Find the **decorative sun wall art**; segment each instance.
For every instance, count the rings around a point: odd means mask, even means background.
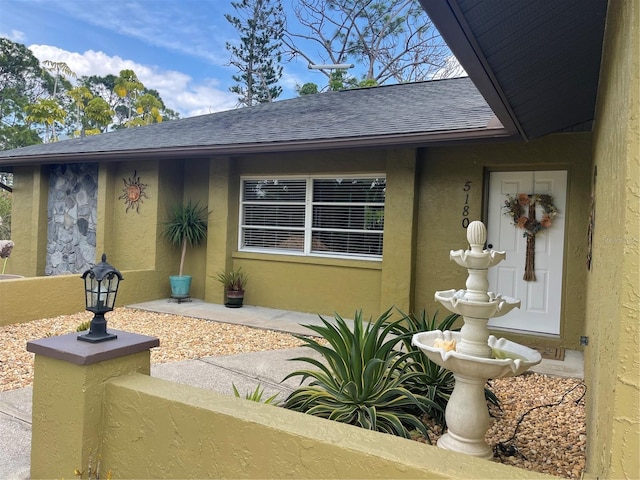
[[[143,203],[142,198],[148,198],[144,190],[146,189],[147,185],[140,182],[140,177],[137,177],[137,171],[134,169],[134,175],[127,180],[123,178],[124,187],[123,188],[123,194],[118,198],[124,200],[126,207],[125,214],[131,209],[135,209],[136,213],[139,213],[139,209],[140,203]]]

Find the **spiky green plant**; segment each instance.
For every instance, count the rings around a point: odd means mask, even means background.
[[[404,316],[399,322],[395,323],[392,331],[402,341],[404,348],[410,355],[410,368],[419,375],[411,377],[405,385],[406,388],[415,394],[422,395],[437,404],[439,408],[430,410],[426,413],[439,424],[445,427],[446,423],[444,412],[454,386],[455,381],[453,373],[432,361],[421,351],[411,343],[413,335],[417,333],[438,330],[442,331],[451,330],[458,318],[459,314],[449,314],[441,322],[437,321],[438,311],[430,318],[423,309],[419,317],[412,313],[408,315],[400,312]],[[490,389],[485,388],[485,396],[489,402],[499,407],[499,401]]]
[[[257,385],[255,390],[251,392],[247,392],[244,397],[242,397],[235,385],[232,382],[233,391],[235,397],[239,398],[243,398],[247,400],[267,404],[271,404],[275,405],[277,402],[275,401],[279,394],[277,392],[276,394],[266,398],[263,398],[264,394],[264,388],[261,388],[260,384]]]
[[[79,324],[76,328],[76,332],[82,332],[90,329],[91,323],[90,319]]]
[[[186,204],[179,203],[174,205],[169,211],[168,218],[163,224],[162,234],[169,242],[173,246],[177,246],[182,248],[179,270],[179,276],[183,276],[183,270],[186,253],[187,245],[196,246],[203,242],[207,234],[207,219],[206,221],[207,210],[206,206],[200,207],[198,202],[194,203],[189,199]]]
[[[450,314],[439,323],[437,321],[437,311],[430,319],[424,310],[419,317],[412,313],[408,315],[401,312],[404,318],[394,325],[393,332],[401,340],[405,350],[410,354],[411,362],[411,369],[419,374],[413,377],[405,385],[407,389],[415,393],[420,394],[433,401],[440,408],[427,410],[428,415],[441,425],[445,424],[444,412],[454,386],[455,380],[452,372],[434,363],[418,349],[411,344],[413,335],[417,333],[436,330],[450,330],[460,315]]]
[[[321,355],[324,361],[309,357],[291,359],[308,363],[318,370],[299,370],[287,375],[286,379],[296,376],[301,376],[301,383],[306,379],[311,379],[310,384],[298,387],[283,403],[286,408],[368,429],[410,438],[410,431],[417,430],[428,440],[427,428],[414,413],[441,408],[435,403],[422,395],[415,395],[405,387],[419,373],[407,368],[407,360],[413,354],[401,352],[394,348],[399,342],[391,333],[396,322],[388,322],[390,315],[389,309],[375,321],[364,324],[361,311],[356,312],[352,330],[345,320],[336,313],[334,324],[321,317],[323,325],[306,325],[326,340],[327,346],[309,337],[297,336],[305,345]]]
[[[217,278],[219,282],[223,284],[225,290],[230,291],[237,291],[241,292],[245,290],[245,287],[248,281],[248,277],[247,273],[242,270],[242,268],[238,268],[238,270],[232,270],[228,272],[222,271],[217,274]]]

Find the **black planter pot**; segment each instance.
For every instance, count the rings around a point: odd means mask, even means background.
[[[225,306],[229,308],[239,308],[243,306],[244,295],[244,291],[225,291]]]

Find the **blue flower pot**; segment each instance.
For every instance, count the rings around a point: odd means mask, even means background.
[[[192,276],[187,275],[179,276],[170,276],[169,278],[171,287],[172,297],[188,297],[189,295],[190,287],[192,279]]]

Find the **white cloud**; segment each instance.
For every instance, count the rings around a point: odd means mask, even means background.
[[[184,73],[173,70],[163,70],[156,66],[145,65],[116,56],[110,56],[100,51],[89,50],[82,53],[67,51],[54,46],[44,45],[32,45],[28,47],[40,61],[49,60],[56,62],[65,62],[78,76],[91,75],[103,76],[109,74],[118,75],[121,70],[126,69],[133,70],[144,85],[148,88],[157,90],[167,107],[179,112],[181,117],[185,117],[231,109],[236,105],[236,99],[234,95],[220,88],[216,80],[206,80],[199,84],[194,83],[192,77]]]
[[[8,33],[0,31],[0,37],[8,38],[10,40],[16,43],[23,43],[25,38],[25,36],[24,32],[17,30],[13,29],[15,30],[12,30]]]
[[[153,3],[149,0],[129,0],[125,2],[106,2],[102,0],[83,0],[83,8],[78,8],[78,0],[56,0],[56,8],[62,10],[68,15],[84,23],[109,30],[120,35],[124,35],[142,42],[172,51],[204,59],[215,65],[220,65],[221,59],[227,57],[224,47],[226,32],[231,28],[223,16],[224,11],[229,10],[230,4],[217,0],[197,0],[163,1],[161,6],[150,8]]]

